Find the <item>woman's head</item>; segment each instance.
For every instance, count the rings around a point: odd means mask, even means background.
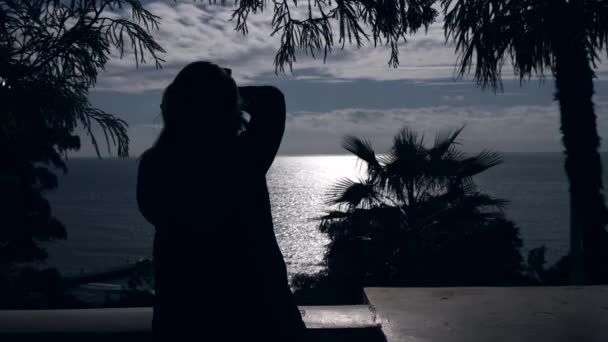
[[[196,134],[198,138],[228,138],[236,135],[242,121],[239,100],[238,89],[235,82],[226,71],[213,63],[200,61],[189,64],[180,71],[174,80],[166,89],[163,95],[161,108],[164,125],[163,133],[174,134],[179,136],[184,135]]]

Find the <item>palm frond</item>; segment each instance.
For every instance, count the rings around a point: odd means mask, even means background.
[[[545,69],[552,67],[551,35],[554,31],[555,20],[545,20],[553,15],[555,8],[550,1],[540,0],[522,0],[518,1],[490,0],[442,0],[445,18],[444,28],[446,39],[454,42],[458,60],[457,77],[461,78],[473,68],[475,78],[482,87],[490,86],[493,90],[502,89],[501,72],[509,57],[518,76],[522,79],[536,73],[542,76]]]
[[[445,185],[446,180],[450,179],[458,168],[462,160],[463,153],[454,146],[458,144],[457,138],[464,128],[464,125],[458,129],[440,132],[436,136],[434,145],[428,151],[427,181],[434,183],[432,187],[441,187]]]
[[[502,163],[503,159],[500,153],[484,150],[476,155],[465,159],[460,163],[460,167],[458,171],[458,176],[462,178],[471,177],[485,171],[490,168],[498,165]]]
[[[558,18],[559,4],[553,1],[541,0],[536,1],[526,0],[525,2],[519,3],[512,0],[511,11],[517,15],[510,16],[512,20],[510,33],[512,40],[509,44],[509,55],[514,68],[515,74],[522,80],[529,79],[534,73],[543,79],[547,70],[551,71],[554,66],[554,47],[552,43],[555,39],[561,39],[559,29],[564,25]]]
[[[460,195],[466,195],[478,192],[477,191],[477,186],[474,181],[472,177],[466,177],[462,178],[460,177],[456,177],[451,179],[447,189],[448,193],[452,193],[456,192]]]
[[[485,220],[503,216],[502,210],[509,202],[502,199],[498,199],[483,193],[476,192],[474,193],[463,194],[457,195],[448,193],[430,198],[421,205],[418,209],[418,217],[421,219],[411,228],[419,230],[427,230],[432,229],[438,224],[447,225],[451,222],[457,222],[459,226],[465,226],[472,225]]]
[[[411,200],[416,192],[415,185],[424,175],[427,169],[427,163],[428,151],[423,144],[424,140],[424,136],[420,136],[414,131],[405,127],[395,136],[393,145],[386,159],[387,163],[385,164],[386,176],[386,186],[389,191],[397,197],[399,201],[404,202]]]
[[[455,130],[448,130],[440,132],[436,135],[434,144],[429,153],[431,158],[435,157],[440,157],[446,155],[453,146],[458,143],[457,139],[460,134],[463,130],[465,126],[461,126],[461,127]]]
[[[487,194],[477,192],[464,197],[461,202],[465,205],[473,208],[490,207],[502,209],[510,202],[508,200],[496,198]]]
[[[424,135],[420,136],[417,132],[412,129],[408,127],[403,127],[400,131],[394,138],[393,143],[397,150],[401,146],[408,148],[419,149],[424,143]]]
[[[424,164],[424,161],[427,155],[427,151],[424,145],[424,136],[420,136],[414,131],[406,127],[405,127],[395,136],[392,148],[392,169],[405,175],[406,174],[416,174],[420,166]]]
[[[360,180],[356,182],[347,178],[343,178],[334,184],[327,193],[327,199],[326,204],[331,205],[344,205],[350,208],[354,208],[360,206],[364,208],[369,208],[376,200],[376,192],[374,184],[365,180]]]
[[[586,33],[589,44],[588,51],[605,50],[608,56],[608,3],[605,1],[586,1],[583,6],[584,14],[583,22],[586,24]],[[593,62],[596,63],[600,59],[595,53],[593,56]]]
[[[451,161],[459,162],[465,159],[466,158],[466,154],[461,150],[456,148],[451,148],[447,151],[446,155],[446,159],[453,160]]]
[[[330,210],[332,211],[327,211],[323,214],[320,216],[314,217],[309,220],[316,221],[325,221],[338,220],[347,218],[352,214],[349,212],[342,211],[336,210]]]
[[[382,167],[377,157],[370,141],[358,138],[354,136],[348,135],[344,137],[342,145],[343,148],[356,156],[361,160],[366,163],[367,172],[371,177],[376,178],[380,177],[382,173]]]
[[[404,219],[399,209],[394,207],[375,206],[368,208],[358,208],[348,212],[338,211],[331,211],[322,216],[319,228],[321,232],[329,235],[334,238],[339,236],[360,237],[367,237],[388,232],[398,232],[404,226]]]

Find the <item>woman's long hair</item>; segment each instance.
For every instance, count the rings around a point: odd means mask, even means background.
[[[181,70],[173,81],[164,91],[161,106],[161,113],[163,121],[163,128],[155,145],[155,149],[192,147],[198,143],[226,143],[233,139],[238,133],[243,121],[237,85],[224,69],[210,62],[200,61],[189,64]]]

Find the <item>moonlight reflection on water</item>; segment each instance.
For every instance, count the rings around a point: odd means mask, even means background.
[[[328,241],[326,237],[317,230],[318,222],[312,218],[322,215],[328,208],[324,203],[324,196],[331,185],[338,179],[343,177],[354,178],[358,176],[355,157],[346,156],[327,156],[289,157],[279,158],[270,171],[267,177],[271,199],[277,239],[285,258],[289,272],[315,273],[321,269],[320,265],[325,247]]]

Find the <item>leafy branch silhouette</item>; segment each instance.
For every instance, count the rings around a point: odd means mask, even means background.
[[[96,124],[103,133],[109,148],[111,143],[117,147],[119,156],[128,156],[128,139],[126,122],[109,113],[92,107],[88,100],[88,89],[95,85],[99,69],[103,69],[114,51],[118,52],[121,58],[128,52],[132,53],[137,66],[146,62],[149,55],[158,69],[164,61],[159,55],[165,52],[153,38],[150,32],[158,28],[160,18],[144,8],[140,0],[83,0],[75,1],[46,0],[28,1],[6,0],[0,6],[0,76],[13,93],[36,84],[41,85],[55,96],[46,96],[50,102],[41,105],[48,114],[45,118],[54,124],[68,127],[71,132],[80,124],[90,137],[97,154],[100,155],[98,143],[93,133],[93,128]],[[19,109],[14,106],[6,114],[16,114]],[[58,110],[53,110],[52,105],[56,105]],[[120,12],[126,16],[116,16]],[[132,19],[124,19],[128,14]]]
[[[274,63],[276,72],[284,72],[287,65],[291,71],[297,59],[297,52],[301,51],[315,58],[319,55],[323,56],[324,62],[336,43],[334,37],[337,32],[337,43],[343,49],[347,43],[360,48],[367,42],[371,41],[375,47],[381,45],[390,47],[389,66],[396,67],[399,63],[399,43],[407,41],[407,35],[415,33],[423,27],[426,32],[439,13],[432,7],[436,0],[411,0],[385,1],[363,0],[308,0],[303,3],[304,11],[295,11],[302,2],[295,0],[274,0],[270,3],[266,0],[237,0],[231,18],[236,21],[236,30],[245,35],[248,31],[247,23],[249,15],[262,12],[270,6],[273,12],[271,36],[280,36],[280,46],[275,56]],[[218,1],[212,0],[210,4]]]

